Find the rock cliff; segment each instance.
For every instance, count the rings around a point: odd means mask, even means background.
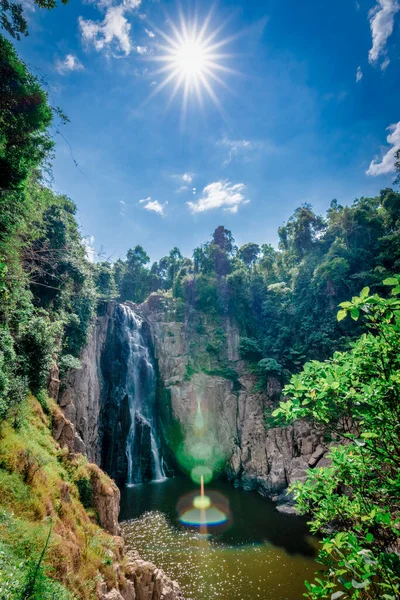
[[[160,296],[153,295],[139,309],[149,322],[158,365],[162,399],[160,406],[166,439],[176,455],[189,435],[200,403],[209,430],[217,447],[217,453],[226,475],[235,485],[248,489],[255,489],[264,495],[280,500],[285,496],[281,493],[294,481],[304,479],[307,468],[316,466],[324,454],[326,449],[319,434],[312,430],[306,422],[299,422],[292,426],[266,429],[264,422],[266,412],[276,406],[281,390],[280,382],[271,376],[266,391],[257,391],[256,380],[239,356],[239,333],[234,324],[227,319],[218,322],[194,311],[186,314],[179,321],[167,300]]]
[[[256,378],[239,356],[239,330],[229,319],[212,318],[191,310],[179,315],[171,300],[162,295],[152,294],[144,304],[134,307],[149,326],[148,343],[153,346],[158,372],[158,409],[162,430],[162,435],[169,448],[171,461],[183,452],[190,453],[190,448],[185,448],[185,442],[190,436],[199,405],[203,413],[208,433],[208,443],[213,446],[216,469],[222,471],[237,486],[258,491],[279,501],[285,496],[284,491],[293,481],[304,479],[307,468],[320,465],[326,450],[320,435],[303,422],[284,428],[266,428],[264,422],[266,412],[274,407],[279,399],[281,388],[279,381],[271,376],[266,390],[257,391]],[[82,369],[69,373],[59,395],[59,403],[72,427],[59,424],[69,445],[73,444],[75,451],[83,452],[118,481],[123,481],[127,427],[126,409],[120,379],[124,377],[123,350],[117,328],[116,306],[112,304],[97,319],[81,357]],[[178,460],[177,467],[182,467]]]

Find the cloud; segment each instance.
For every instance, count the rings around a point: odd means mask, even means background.
[[[240,140],[232,140],[225,137],[218,143],[227,149],[228,153],[226,159],[223,161],[222,166],[227,166],[235,160],[241,159],[244,160],[249,160],[250,154],[259,151],[276,152],[277,149],[275,145],[269,142],[263,141],[252,141],[244,139]]]
[[[400,121],[396,124],[393,124],[388,127],[389,134],[387,137],[388,144],[392,146],[382,157],[381,159],[374,159],[366,172],[367,175],[376,176],[389,173],[395,171],[396,152],[400,149]]]
[[[71,54],[67,54],[63,60],[57,59],[55,66],[56,70],[61,74],[64,74],[72,71],[83,70],[84,68],[82,64],[77,57]]]
[[[103,21],[97,21],[87,20],[80,16],[78,21],[83,41],[88,44],[92,44],[97,51],[101,51],[109,47],[114,49],[118,52],[127,55],[132,51],[133,47],[130,37],[131,26],[126,17],[126,14],[139,7],[142,0],[124,0],[120,5],[111,5],[107,2],[99,4],[100,8],[106,9],[105,15]]]
[[[164,216],[164,208],[168,205],[168,201],[163,204],[156,200],[152,200],[150,196],[146,198],[139,200],[139,204],[143,204],[143,208],[148,211],[157,213],[158,214],[162,216]]]
[[[147,35],[151,38],[154,38],[155,36],[154,32],[145,28],[145,31]]]
[[[245,140],[231,140],[224,138],[220,143],[228,149],[228,154],[227,158],[223,161],[223,166],[226,166],[230,164],[234,158],[236,158],[239,154],[243,154],[252,149],[253,145],[251,141]]]
[[[251,201],[244,196],[245,187],[244,183],[232,184],[226,180],[211,183],[203,189],[202,196],[196,201],[187,203],[192,213],[198,213],[221,208],[226,212],[237,213],[239,206]]]
[[[149,48],[148,50],[147,46],[143,46],[138,45],[135,49],[140,55],[145,55],[150,53]]]
[[[185,192],[189,190],[189,188],[193,182],[194,176],[194,174],[189,172],[185,172],[182,174],[178,174],[170,176],[181,183],[180,187],[176,190],[177,193],[181,193]]]
[[[370,10],[369,15],[370,24],[372,36],[372,47],[369,52],[369,62],[372,64],[376,64],[380,57],[385,57],[387,52],[386,45],[388,39],[391,35],[393,31],[395,14],[400,10],[400,6],[397,0],[378,0],[376,5]],[[382,68],[386,68],[390,61],[386,58],[382,64]]]
[[[86,257],[89,262],[93,263],[95,260],[96,251],[94,247],[95,238],[91,235],[92,236],[87,236],[83,238],[83,244],[85,248]]]
[[[181,179],[184,183],[189,184],[191,184],[193,180],[193,176],[194,177],[192,173],[185,172],[181,177]]]
[[[363,75],[360,65],[357,69],[356,74],[356,82],[360,82],[363,77]]]

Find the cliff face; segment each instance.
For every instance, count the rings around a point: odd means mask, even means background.
[[[239,356],[239,333],[236,326],[227,319],[219,321],[192,311],[178,318],[171,302],[166,297],[153,295],[143,304],[134,308],[147,324],[146,342],[153,347],[158,371],[158,411],[162,429],[161,434],[170,449],[170,460],[183,453],[190,454],[190,448],[185,448],[185,442],[191,435],[195,418],[200,405],[208,434],[207,443],[215,451],[214,462],[236,486],[257,490],[261,493],[279,500],[279,496],[294,480],[303,480],[307,468],[320,464],[326,449],[319,435],[303,421],[289,427],[268,429],[264,425],[265,412],[275,406],[281,391],[279,380],[270,377],[266,391],[255,391],[256,379]],[[115,305],[109,305],[103,315],[98,317],[82,355],[82,369],[70,373],[59,396],[59,403],[72,426],[73,431],[68,430],[68,439],[76,451],[85,453],[90,460],[100,465],[119,482],[123,482],[126,471],[126,440],[129,428],[129,413],[124,386],[126,375],[126,357]]]
[[[179,445],[184,446],[186,437],[190,437],[200,402],[207,427],[217,448],[218,458],[224,465],[225,474],[236,486],[257,490],[261,493],[279,500],[279,496],[293,481],[304,479],[307,468],[316,466],[325,452],[321,437],[302,421],[290,427],[267,429],[264,424],[265,411],[275,406],[282,388],[277,379],[270,377],[266,392],[255,391],[256,377],[246,370],[246,365],[239,357],[239,331],[229,320],[217,324],[194,312],[186,315],[179,321],[164,299],[154,295],[138,309],[144,314],[150,325],[162,389],[161,414],[166,438],[175,453],[179,453]]]
[[[105,384],[102,368],[102,360],[106,346],[106,342],[114,310],[114,305],[110,304],[102,316],[98,316],[89,334],[87,343],[80,357],[82,365],[81,369],[69,371],[62,385],[58,394],[58,402],[66,417],[73,426],[73,445],[75,451],[85,454],[91,462],[101,465],[102,445],[101,414],[104,396]],[[52,396],[57,398],[53,390]]]

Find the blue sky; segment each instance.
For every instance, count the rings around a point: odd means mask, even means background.
[[[221,0],[217,3],[161,0],[104,0],[93,2],[74,0],[49,12],[28,9],[30,36],[17,44],[18,51],[39,76],[45,75],[52,104],[61,106],[71,121],[55,135],[54,189],[71,197],[78,205],[78,216],[84,235],[90,236],[97,253],[103,247],[105,256],[124,257],[128,248],[141,243],[155,261],[176,245],[187,255],[220,224],[231,229],[238,245],[251,241],[277,243],[277,229],[303,202],[310,202],[318,212],[324,213],[333,197],[346,204],[356,197],[374,195],[393,182],[394,149],[400,147],[399,68],[400,11],[397,0],[336,0],[332,2],[309,0]],[[226,42],[215,51],[217,68],[212,71],[223,83],[208,76],[217,104],[202,84],[202,105],[192,88],[183,112],[183,89],[170,100],[176,78],[155,94],[165,75],[156,59],[166,55],[164,34],[172,35],[171,23],[180,31],[179,10],[190,29],[196,16],[200,27],[213,7],[207,31],[219,30],[210,44]]]

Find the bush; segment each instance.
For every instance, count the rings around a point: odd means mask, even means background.
[[[79,499],[85,508],[91,508],[93,505],[92,501],[93,497],[93,492],[91,484],[89,477],[82,477],[74,481],[77,487],[79,495]]]
[[[60,376],[64,375],[68,369],[81,369],[82,365],[81,361],[77,358],[70,354],[66,354],[61,357],[58,364],[60,371]]]
[[[14,346],[14,342],[7,325],[0,328],[0,422],[5,419],[11,407],[17,408],[26,396],[28,392],[27,379],[17,373],[18,362]]]
[[[283,369],[282,365],[272,358],[264,358],[258,362],[257,367],[257,372],[261,375],[267,376],[272,375],[277,377],[281,377],[283,373]]]
[[[251,338],[245,337],[241,337],[239,345],[239,351],[242,358],[246,360],[252,361],[256,361],[260,360],[262,356],[262,352],[257,340]]]

